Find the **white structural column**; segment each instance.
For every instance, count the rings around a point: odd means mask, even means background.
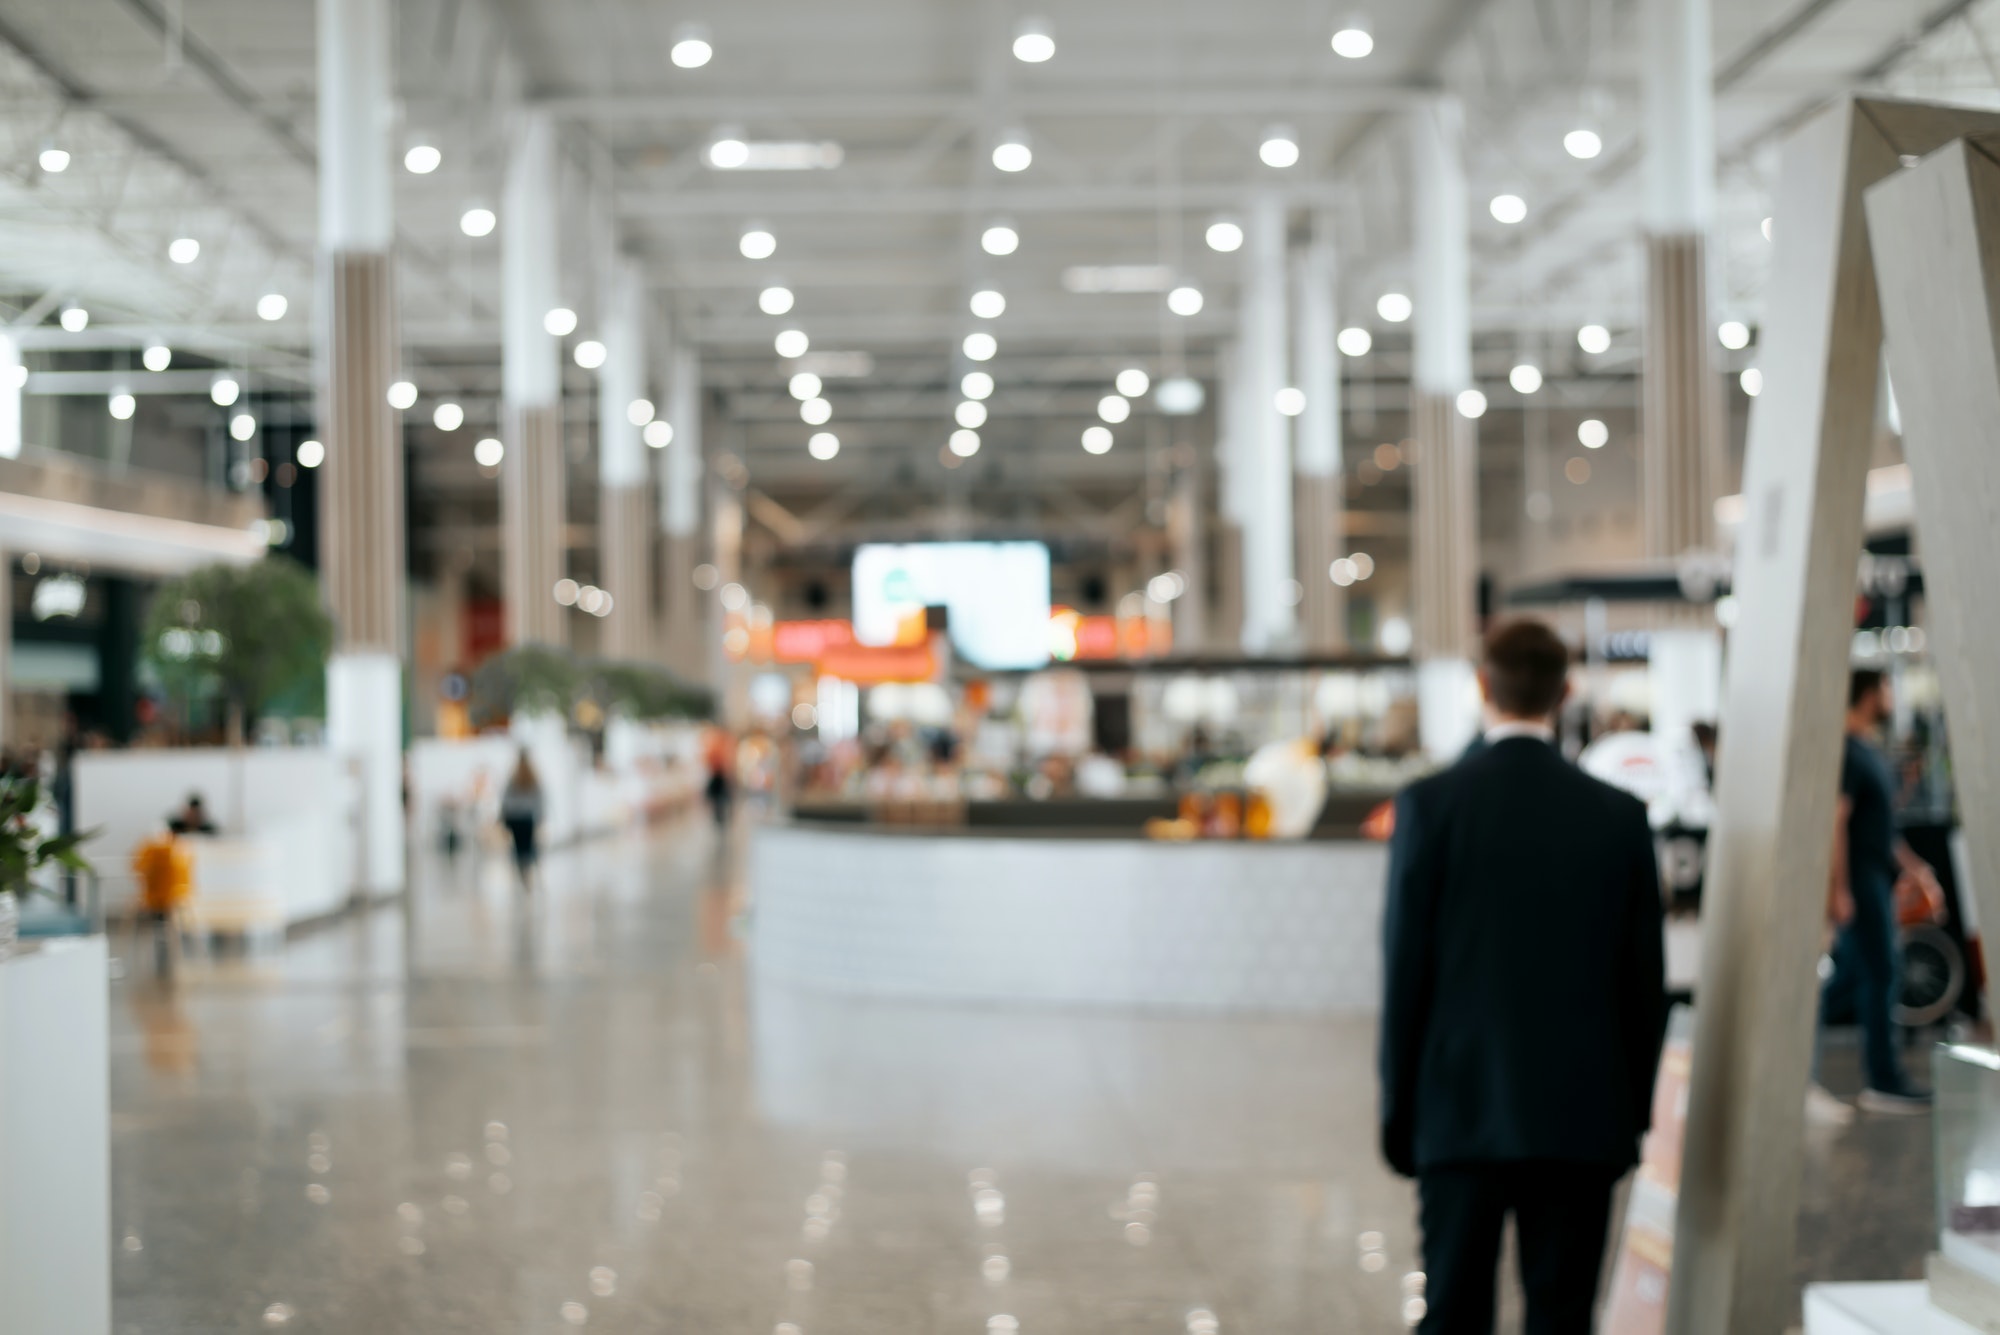
[[[1477,511],[1474,425],[1458,411],[1457,397],[1472,386],[1468,205],[1463,153],[1463,110],[1457,99],[1438,96],[1414,110],[1411,126],[1415,255],[1412,414],[1416,456],[1413,480],[1412,595],[1422,744],[1430,754],[1453,757],[1477,733],[1478,717],[1472,662],[1476,647]]]
[[[566,563],[566,497],[561,415],[561,341],[544,327],[547,313],[560,304],[557,202],[557,148],[554,127],[545,111],[529,111],[517,127],[507,174],[502,214],[503,438],[506,449],[501,478],[501,536],[506,637],[508,644],[564,644],[567,628],[561,605],[554,600],[554,585],[564,576]]]
[[[1784,147],[1775,211],[1776,243],[1766,297],[1762,361],[1767,388],[1752,410],[1744,476],[1745,518],[1736,540],[1734,589],[1741,609],[1732,637],[1722,713],[1716,823],[1710,835],[1693,1069],[1676,1230],[1669,1335],[1773,1335],[1791,1323],[1795,1291],[1791,1279],[1801,1162],[1803,1107],[1815,1026],[1816,973],[1834,828],[1853,596],[1880,361],[1880,317],[1860,190],[1898,167],[1898,145],[1886,139],[1873,112],[1845,100],[1809,121]]]
[[[1246,221],[1246,273],[1242,378],[1245,391],[1244,434],[1239,455],[1244,465],[1240,488],[1243,511],[1243,650],[1254,656],[1294,650],[1297,643],[1296,604],[1291,586],[1295,578],[1290,419],[1278,410],[1277,397],[1289,383],[1288,264],[1285,208],[1282,199],[1265,194],[1253,200]]]
[[[405,595],[403,450],[400,414],[387,403],[400,358],[394,286],[391,124],[387,110],[393,103],[389,0],[320,0],[317,12],[320,169],[320,253],[327,304],[321,311],[320,424],[328,455],[322,472],[321,567],[337,640],[327,673],[328,747],[351,766],[360,780],[360,842],[355,889],[367,897],[399,891],[405,883],[402,771]]]
[[[1706,249],[1713,218],[1715,155],[1710,0],[1643,0],[1647,56],[1643,63],[1646,119],[1646,194],[1648,288],[1643,401],[1645,529],[1649,557],[1667,560],[1715,547],[1714,504],[1722,489],[1723,452],[1720,383],[1711,350]]]
[[[1297,262],[1298,333],[1296,363],[1297,382],[1304,395],[1304,411],[1297,420],[1295,460],[1296,518],[1305,648],[1311,653],[1326,654],[1346,647],[1344,591],[1330,579],[1331,562],[1343,555],[1343,529],[1341,384],[1337,335],[1337,263],[1331,215],[1321,214],[1314,218],[1312,237]]]
[[[698,562],[704,468],[702,421],[701,365],[699,351],[684,339],[676,340],[672,355],[667,418],[674,432],[661,463],[663,475],[660,491],[662,542],[661,603],[664,658],[669,667],[690,681],[710,680],[709,642],[712,631],[701,609],[714,598],[695,587],[693,574]]]
[[[1643,503],[1648,557],[1666,564],[1716,549],[1714,506],[1724,486],[1724,431],[1720,380],[1711,345],[1706,249],[1713,219],[1715,158],[1710,0],[1645,0],[1646,209],[1648,282],[1643,389]],[[1706,606],[1663,611],[1654,626],[1649,664],[1653,730],[1664,745],[1693,752],[1692,723],[1716,718],[1721,686],[1720,635]]]
[[[599,579],[614,601],[605,623],[604,655],[619,661],[638,661],[655,651],[651,589],[651,539],[655,516],[642,424],[631,420],[632,404],[649,400],[644,278],[636,263],[622,258],[606,266],[601,303],[606,356],[598,383],[599,460]]]

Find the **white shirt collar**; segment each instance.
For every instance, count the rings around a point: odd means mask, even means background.
[[[1517,720],[1492,725],[1484,733],[1484,740],[1490,744],[1516,737],[1528,737],[1552,744],[1555,739],[1554,729],[1549,724]]]

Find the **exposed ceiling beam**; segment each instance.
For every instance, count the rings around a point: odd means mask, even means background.
[[[548,97],[534,103],[560,119],[662,123],[689,122],[704,126],[764,119],[787,124],[949,118],[977,121],[982,111],[981,98],[974,92],[808,92],[792,90],[731,95],[626,94]],[[1422,86],[1408,83],[1362,83],[1302,90],[1275,82],[1270,85],[1183,89],[1157,85],[1011,91],[1006,104],[1020,118],[1257,116],[1282,115],[1295,119],[1407,108],[1429,94]]]
[[[1200,184],[1171,189],[1160,185],[1084,185],[1025,187],[970,184],[962,186],[871,188],[864,184],[829,179],[756,189],[675,191],[629,188],[619,194],[621,217],[644,219],[847,215],[874,218],[924,214],[954,215],[970,211],[989,211],[997,214],[1114,213],[1158,214],[1164,202],[1188,211],[1239,208],[1250,195],[1272,192],[1271,185],[1252,181]],[[1278,186],[1277,191],[1292,207],[1324,207],[1339,204],[1350,191],[1337,183]]]

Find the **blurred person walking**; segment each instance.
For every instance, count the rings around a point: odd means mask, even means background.
[[[1661,885],[1644,805],[1567,763],[1555,746],[1551,720],[1568,695],[1568,650],[1551,629],[1535,621],[1515,621],[1488,638],[1479,678],[1489,717],[1484,743],[1448,769],[1406,788],[1396,805],[1385,918],[1385,986],[1380,1053],[1382,1149],[1392,1169],[1418,1180],[1427,1308],[1419,1329],[1427,1335],[1491,1335],[1502,1227],[1514,1215],[1528,1335],[1586,1335],[1591,1329],[1616,1182],[1637,1163],[1651,1108],[1666,1015]]]
[[[725,829],[729,825],[735,790],[734,761],[736,747],[734,735],[725,729],[717,728],[710,733],[706,750],[706,765],[708,773],[704,794],[711,807],[714,823],[718,829]]]
[[[1894,1011],[1900,988],[1900,946],[1895,904],[1898,885],[1907,878],[1932,902],[1943,902],[1933,871],[1897,836],[1895,783],[1887,761],[1869,739],[1891,715],[1894,700],[1888,680],[1880,671],[1861,669],[1851,672],[1840,781],[1841,795],[1829,916],[1838,928],[1832,952],[1833,970],[1822,988],[1820,1018],[1822,1031],[1830,1021],[1853,1016],[1862,1027],[1865,1087],[1856,1102],[1863,1111],[1888,1114],[1921,1114],[1929,1109],[1932,1097],[1911,1084],[1899,1060]],[[1822,1121],[1846,1121],[1845,1107],[1816,1083],[1809,1094],[1808,1111]]]
[[[522,750],[503,793],[500,808],[501,819],[511,837],[514,861],[524,889],[532,887],[532,875],[538,860],[537,833],[543,814],[543,795],[537,774],[525,750]]]

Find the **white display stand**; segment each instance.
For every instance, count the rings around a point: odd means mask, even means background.
[[[0,1329],[11,1335],[106,1335],[110,1328],[110,1220],[106,946],[103,937],[48,940],[0,962]]]
[[[1925,1282],[1915,1281],[1895,1283],[1840,1283],[1807,1285],[1804,1298],[1805,1335],[1980,1335],[1976,1328],[1931,1306]]]
[[[1336,841],[1172,843],[1130,838],[1023,837],[808,827],[759,827],[753,834],[750,875],[755,968],[765,979],[852,994],[985,1002],[1287,1013],[1374,1013],[1380,1005],[1380,931],[1387,849],[1379,844]]]

